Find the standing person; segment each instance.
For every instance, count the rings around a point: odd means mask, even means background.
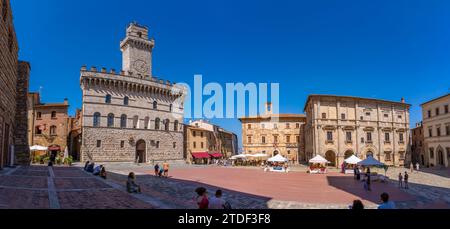
[[[107,179],[106,170],[104,166],[102,166],[102,168],[100,172],[99,176],[104,179]]]
[[[207,190],[205,188],[201,187],[199,188],[198,188],[194,191],[198,194],[197,195],[196,201],[199,209],[208,209],[209,207],[209,202],[207,194]]]
[[[164,175],[166,178],[169,177],[169,163],[165,162],[164,161],[163,167],[164,171]]]
[[[396,209],[395,203],[391,201],[389,201],[389,195],[386,193],[385,193],[381,194],[381,196],[382,203],[383,204],[379,205],[378,209]]]
[[[405,189],[409,189],[408,180],[409,180],[409,176],[407,172],[405,171],[404,179]]]
[[[399,178],[399,188],[402,188],[403,186],[403,178],[402,173],[399,173],[398,180]]]
[[[217,190],[215,196],[210,198],[209,201],[209,209],[224,209],[226,201],[223,199],[222,198],[222,190]]]
[[[158,162],[154,167],[155,176],[158,176],[159,174],[159,170],[160,168]]]
[[[90,163],[90,161],[88,161],[85,163],[84,170],[87,171],[87,169]]]
[[[161,177],[163,176],[164,171],[163,167],[160,167],[159,169],[158,176]]]
[[[417,161],[416,165],[416,169],[418,173],[420,169],[420,165]]]
[[[367,187],[368,191],[372,191],[371,188],[371,176],[370,169],[367,170],[370,172],[368,172],[366,176],[367,176],[366,183],[367,181]]]
[[[361,179],[361,175],[360,170],[358,166],[356,166],[356,178],[359,182]]]

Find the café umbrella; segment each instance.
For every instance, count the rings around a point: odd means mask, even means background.
[[[357,165],[365,167],[383,167],[386,165],[384,164],[379,161],[375,159],[371,156],[368,156],[367,159],[364,160],[358,163],[357,164]]]

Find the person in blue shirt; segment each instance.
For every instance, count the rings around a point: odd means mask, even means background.
[[[391,201],[389,201],[389,195],[387,193],[383,193],[382,195],[381,193],[381,199],[383,203],[380,205],[379,205],[378,209],[396,209],[395,203]]]

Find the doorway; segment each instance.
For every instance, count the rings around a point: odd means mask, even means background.
[[[143,140],[139,140],[136,144],[136,154],[135,161],[139,163],[145,163],[146,159],[146,142]]]

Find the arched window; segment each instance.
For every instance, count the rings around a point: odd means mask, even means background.
[[[123,128],[127,128],[127,115],[123,114],[121,117],[120,127]]]
[[[177,119],[174,123],[174,131],[178,131],[179,122]]]
[[[129,97],[125,97],[124,100],[124,105],[127,106],[129,105]]]
[[[159,102],[155,101],[153,103],[153,109],[156,109],[154,110],[158,109],[158,103]]]
[[[149,129],[149,119],[150,121],[149,117],[145,117],[144,122],[144,129]]]
[[[51,114],[51,118],[54,119],[55,119],[57,115],[56,111],[52,111]]]
[[[100,126],[100,122],[101,114],[98,112],[97,111],[94,115],[93,121],[93,125],[94,127],[98,127]]]
[[[139,118],[137,115],[133,117],[133,127],[134,129],[139,128]]]
[[[168,119],[167,118],[164,122],[165,127],[165,131],[169,131],[170,129],[169,124],[170,126],[170,120]]]
[[[110,113],[108,116],[107,121],[107,126],[110,127],[114,127],[114,114]]]
[[[170,104],[169,109],[171,113],[173,110],[173,104]]]
[[[56,135],[56,131],[57,127],[53,125],[53,126],[50,127],[50,134],[51,136],[55,136]]]
[[[160,118],[156,118],[155,121],[155,130],[159,130],[160,128]]]
[[[105,103],[107,104],[111,104],[112,96],[108,94],[107,96],[106,94]]]

